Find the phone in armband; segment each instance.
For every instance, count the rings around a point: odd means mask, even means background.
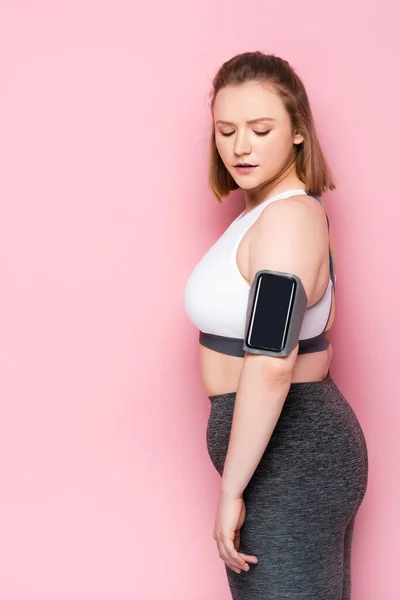
[[[298,342],[307,304],[307,298],[304,287],[299,277],[293,274],[270,270],[260,270],[256,274],[250,288],[249,293],[243,348],[247,353],[262,354],[274,356],[287,356],[295,347]]]

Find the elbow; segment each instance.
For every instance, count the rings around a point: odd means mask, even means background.
[[[246,363],[250,369],[260,374],[268,379],[277,382],[282,382],[282,384],[286,384],[292,380],[294,367],[295,367],[299,349],[299,344],[297,343],[294,349],[285,357],[276,357],[268,355],[246,353],[244,362]]]
[[[246,353],[243,366],[244,370],[250,372],[252,377],[259,378],[268,383],[279,383],[283,385],[290,384],[293,376],[293,371],[298,352],[298,344],[295,349],[286,357],[277,357],[255,354]]]

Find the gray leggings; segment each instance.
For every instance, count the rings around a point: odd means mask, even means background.
[[[350,600],[351,588],[351,546],[355,517],[366,492],[368,477],[368,458],[366,442],[361,426],[351,406],[343,396],[329,374],[323,382],[292,383],[281,414],[267,447],[243,495],[246,509],[246,519],[241,529],[240,552],[257,556],[259,563],[238,574],[225,565],[229,585],[233,600]],[[215,468],[222,475],[229,439],[236,393],[210,396],[211,406],[206,435],[208,452]]]

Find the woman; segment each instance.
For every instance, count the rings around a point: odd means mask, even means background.
[[[207,432],[207,445],[211,460],[223,479],[213,533],[234,600],[350,600],[351,543],[355,517],[366,491],[368,475],[367,445],[358,419],[329,374],[333,348],[325,336],[335,318],[335,277],[329,223],[319,196],[336,187],[317,138],[307,95],[301,80],[285,60],[256,51],[238,55],[222,65],[213,82],[211,106],[213,129],[211,140],[210,186],[218,202],[239,186],[244,192],[246,208],[198,263],[185,288],[185,306],[189,317],[200,331],[200,351],[202,382],[211,403]],[[250,286],[261,269],[298,276],[306,294],[306,306],[297,345],[285,356],[257,354],[243,350]]]

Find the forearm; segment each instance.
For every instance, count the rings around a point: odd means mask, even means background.
[[[251,478],[267,446],[280,415],[291,384],[291,372],[287,371],[280,373],[273,369],[268,375],[268,367],[262,364],[263,358],[257,358],[260,364],[255,365],[251,362],[244,363],[237,391],[229,444],[222,479],[222,491],[236,498],[240,497]]]

